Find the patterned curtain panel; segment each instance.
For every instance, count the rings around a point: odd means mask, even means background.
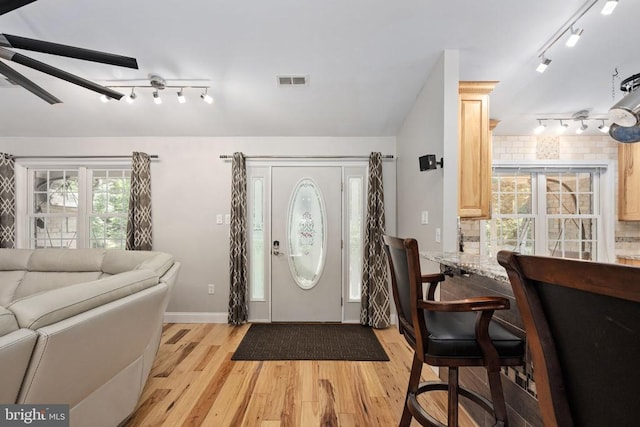
[[[371,326],[375,328],[387,328],[390,323],[390,306],[386,258],[384,253],[382,237],[385,229],[385,220],[382,167],[381,152],[371,153],[369,160],[368,177],[367,212],[364,239],[361,305],[361,324]]]
[[[131,184],[127,227],[126,246],[126,250],[152,250],[152,222],[150,156],[148,154],[140,152],[134,152],[132,158]]]
[[[15,161],[13,157],[6,154],[0,153],[0,248],[15,248],[15,214],[16,210],[15,191]]]
[[[229,324],[239,325],[248,321],[248,306],[247,302],[248,284],[247,257],[247,232],[246,227],[247,205],[247,185],[245,157],[242,153],[237,152],[233,154],[232,169],[231,208],[230,241],[230,286],[228,320]]]

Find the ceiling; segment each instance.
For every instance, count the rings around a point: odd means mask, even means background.
[[[113,80],[143,80],[155,73],[167,80],[206,80],[215,101],[211,106],[200,101],[198,90],[186,91],[188,102],[180,105],[173,90],[163,90],[164,104],[154,105],[150,92],[139,91],[136,103],[117,102],[101,103],[95,93],[18,65],[10,65],[65,102],[51,106],[22,88],[0,81],[0,136],[395,136],[432,68],[445,48],[460,51],[460,80],[500,80],[491,97],[491,117],[501,121],[494,134],[503,135],[531,134],[538,117],[567,117],[586,108],[592,116],[605,117],[610,106],[623,95],[618,89],[620,79],[640,72],[640,25],[640,0],[621,0],[613,15],[601,16],[602,0],[579,20],[577,26],[585,29],[581,41],[573,48],[566,48],[562,38],[545,55],[553,61],[545,73],[536,73],[539,51],[585,4],[585,0],[546,0],[528,1],[496,0],[328,0],[318,1],[270,0],[181,0],[40,0],[0,16],[0,32],[136,57],[141,69],[134,70],[24,51],[19,52],[101,84]],[[306,75],[310,84],[303,87],[277,87],[277,75]],[[612,89],[612,75],[617,68],[619,75]],[[587,132],[595,132],[595,121]]]

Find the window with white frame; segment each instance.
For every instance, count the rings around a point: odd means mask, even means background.
[[[26,199],[27,222],[24,226],[24,236],[19,238],[27,248],[125,248],[127,215],[130,187],[130,169],[122,167],[115,168],[76,166],[66,167],[26,167],[27,184]]]
[[[599,261],[605,248],[600,248],[599,244],[606,245],[599,237],[604,231],[601,209],[600,168],[564,168],[520,169],[504,167],[495,167],[492,179],[492,219],[485,221],[481,238],[481,245],[486,255],[492,256],[502,249],[517,251],[521,253]]]

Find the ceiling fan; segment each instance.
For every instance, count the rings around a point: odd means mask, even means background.
[[[129,68],[138,69],[137,59],[134,58],[71,46],[0,33],[0,59],[17,63],[107,96],[114,99],[121,99],[124,95],[118,92],[29,57],[15,52],[9,48],[28,50],[107,64]],[[12,82],[26,89],[50,104],[55,104],[63,102],[12,68],[4,62],[0,60],[0,73]],[[33,2],[37,0],[0,0],[0,16]]]

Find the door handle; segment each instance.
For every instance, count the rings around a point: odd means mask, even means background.
[[[272,246],[272,254],[276,256],[279,256],[284,254],[281,252],[280,251],[280,243],[278,240],[274,240]]]

